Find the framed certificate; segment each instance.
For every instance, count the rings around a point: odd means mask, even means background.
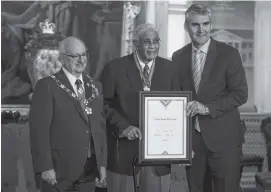
[[[140,94],[140,120],[139,124],[142,134],[142,140],[139,141],[139,155],[138,157],[139,165],[145,166],[152,165],[184,164],[188,165],[191,164],[192,158],[192,139],[191,118],[187,117],[185,107],[187,103],[191,100],[192,92],[174,91],[142,91]]]

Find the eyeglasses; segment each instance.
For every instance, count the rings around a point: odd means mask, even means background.
[[[160,41],[160,38],[157,38],[153,40],[149,39],[144,39],[143,42],[145,46],[151,46],[152,44],[156,46],[159,45]]]
[[[71,54],[61,53],[64,55],[70,57],[75,60],[78,61],[79,59],[82,60],[82,58],[88,57],[89,55],[88,51],[85,52],[81,54]]]

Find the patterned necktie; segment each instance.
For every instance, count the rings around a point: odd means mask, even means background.
[[[80,102],[82,108],[84,112],[84,116],[85,114],[86,119],[88,119],[87,115],[85,111],[85,107],[83,103],[83,102],[85,99],[85,91],[81,80],[79,79],[77,79],[75,83],[77,88],[77,95]],[[89,159],[91,156],[91,143],[90,145],[91,141],[90,143],[89,141],[88,154]],[[86,132],[87,133],[89,133],[88,129]]]
[[[83,85],[81,80],[79,79],[77,79],[75,83],[77,88],[77,95],[80,102],[81,104],[82,102],[85,98],[85,93]]]
[[[194,55],[193,70],[193,77],[196,93],[198,93],[198,90],[201,79],[202,71],[202,65],[203,55],[204,53],[199,50],[197,52],[196,50]],[[198,117],[196,117],[195,122],[195,129],[200,132],[200,128],[199,124]]]
[[[143,69],[143,74],[144,76],[148,81],[149,77],[149,66],[146,64]]]
[[[149,88],[150,88],[149,75],[149,67],[146,63],[143,69],[143,81],[144,85],[148,87]]]

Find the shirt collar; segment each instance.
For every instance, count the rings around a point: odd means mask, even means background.
[[[208,53],[209,46],[211,41],[210,37],[209,40],[203,45],[198,49],[192,44],[192,50],[193,52],[199,50],[206,54]]]
[[[143,62],[142,61],[139,56],[136,50],[135,53],[140,65],[142,68],[143,69],[144,68],[146,64]],[[147,64],[149,68],[150,69],[151,69],[153,62],[153,60],[152,60],[148,63]]]
[[[83,84],[84,84],[82,76],[82,74],[78,77],[80,78],[78,78],[73,75],[63,67],[63,70],[67,77],[72,86],[74,86],[77,79],[80,79],[82,83]]]

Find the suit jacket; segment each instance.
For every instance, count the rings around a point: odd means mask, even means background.
[[[143,89],[140,73],[137,67],[132,54],[115,60],[108,64],[107,64],[102,73],[101,79],[104,89],[104,96],[106,107],[105,111],[107,120],[108,152],[108,169],[114,172],[123,174],[132,175],[132,165],[133,161],[138,154],[138,139],[136,140],[130,141],[126,139],[118,139],[117,135],[121,134],[123,130],[132,125],[138,127],[139,127],[139,92],[144,90]],[[155,61],[155,69],[151,83],[151,90],[164,91],[179,90],[179,85],[178,78],[171,62],[158,56]],[[170,173],[170,166],[155,167],[155,170],[158,175],[164,175]]]
[[[51,169],[55,169],[57,180],[62,181],[76,181],[84,171],[84,167],[87,159],[87,153],[90,139],[92,135],[95,151],[98,169],[102,166],[107,166],[107,151],[105,123],[102,89],[101,83],[94,81],[92,82],[98,90],[100,97],[96,97],[88,106],[92,109],[92,114],[85,116],[85,115],[79,101],[74,98],[56,83],[54,79],[50,77],[45,77],[37,82],[32,99],[30,115],[30,139],[33,159],[35,172],[39,173]],[[54,76],[64,85],[75,94],[71,84],[62,69]],[[85,74],[83,77],[85,88],[86,98],[90,97],[92,93],[91,83],[89,78]]]
[[[203,139],[208,149],[212,151],[219,151],[225,149],[225,147],[235,145],[241,145],[243,134],[238,107],[247,102],[248,94],[248,88],[245,73],[238,50],[224,43],[211,39],[209,50],[206,59],[198,92],[196,95],[192,73],[192,60],[191,62],[192,47],[191,43],[173,53],[172,61],[177,67],[179,72],[181,88],[185,91],[192,91],[193,99],[198,101],[208,107],[211,115],[203,116],[198,116],[201,131]],[[193,140],[193,150],[196,150],[196,141]]]

